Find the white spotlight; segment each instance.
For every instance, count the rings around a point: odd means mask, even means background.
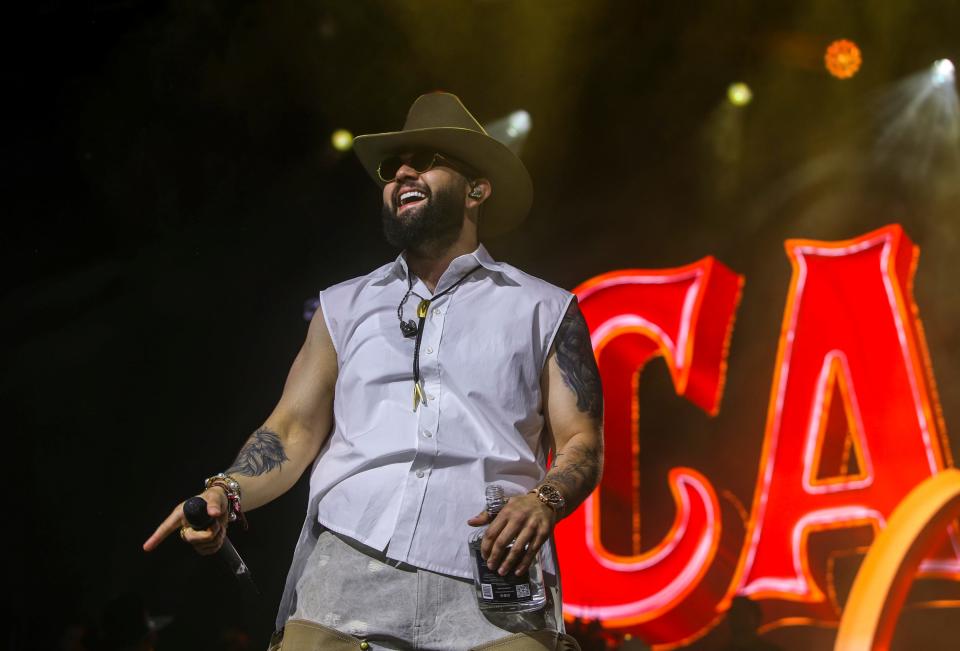
[[[531,124],[531,118],[529,113],[523,109],[510,114],[508,121],[507,133],[510,137],[515,138],[521,135],[525,135],[530,130]]]
[[[955,68],[953,62],[948,59],[940,59],[935,61],[932,67],[932,77],[934,85],[944,85],[953,83],[955,75]]]
[[[532,117],[526,110],[518,110],[484,125],[485,129],[489,135],[502,143],[512,150],[515,154],[519,155],[525,141],[532,127]]]

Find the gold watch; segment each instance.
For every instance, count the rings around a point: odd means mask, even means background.
[[[535,494],[541,502],[548,506],[559,516],[563,514],[565,507],[565,499],[560,491],[552,484],[548,483],[544,483],[537,488],[530,491]]]

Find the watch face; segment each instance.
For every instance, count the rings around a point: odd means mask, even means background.
[[[563,497],[555,487],[548,485],[542,485],[537,493],[541,500],[556,510],[560,510],[564,507],[565,501]]]

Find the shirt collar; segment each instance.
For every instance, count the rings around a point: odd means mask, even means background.
[[[485,247],[481,243],[477,249],[470,253],[459,256],[452,261],[443,275],[436,290],[442,291],[448,284],[447,279],[451,277],[450,283],[455,282],[460,276],[478,265],[491,272],[500,274],[504,273],[504,265],[494,260]],[[381,280],[393,276],[405,281],[407,280],[409,271],[404,253],[400,253],[394,261],[382,267],[376,274],[376,279]]]

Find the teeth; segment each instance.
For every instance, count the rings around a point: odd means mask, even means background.
[[[401,194],[399,198],[401,204],[405,204],[408,200],[419,199],[423,199],[427,197],[424,193],[417,191],[409,191]]]

